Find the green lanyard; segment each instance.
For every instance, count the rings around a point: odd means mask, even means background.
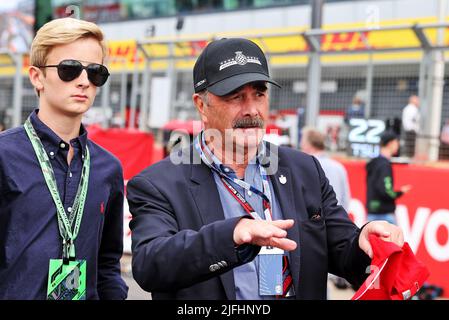
[[[69,218],[66,213],[58,191],[57,184],[52,166],[48,156],[29,118],[25,122],[24,127],[33,147],[43,173],[44,178],[56,206],[59,230],[61,236],[63,241],[63,256],[64,260],[75,260],[75,247],[74,242],[78,234],[83,214],[84,207],[87,194],[90,166],[90,154],[87,145],[83,165],[82,172],[80,181],[74,202],[72,208],[72,213]],[[73,229],[72,226],[75,221]]]

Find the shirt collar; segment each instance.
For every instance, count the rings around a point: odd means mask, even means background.
[[[45,149],[50,155],[53,159],[52,154],[53,156],[61,149],[68,150],[68,143],[75,144],[79,144],[84,155],[87,142],[87,131],[81,123],[80,134],[77,138],[73,139],[69,142],[63,140],[53,131],[44,123],[41,121],[37,115],[40,109],[35,109],[30,116],[30,120]],[[53,152],[53,154],[50,153]]]
[[[312,154],[315,158],[319,159],[323,159],[328,158],[327,154],[324,154],[326,153],[319,151],[321,152],[318,152],[314,154]]]

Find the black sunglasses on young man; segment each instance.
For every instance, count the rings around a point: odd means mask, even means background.
[[[102,86],[107,80],[110,74],[108,70],[105,66],[100,64],[92,63],[84,67],[81,62],[76,60],[70,59],[66,60],[62,60],[58,65],[53,65],[35,66],[39,68],[56,67],[58,72],[58,75],[61,80],[66,82],[71,81],[79,77],[83,70],[86,70],[88,77],[89,81],[93,84],[98,87]]]

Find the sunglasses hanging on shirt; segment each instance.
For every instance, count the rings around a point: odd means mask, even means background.
[[[70,59],[63,60],[57,65],[53,65],[35,66],[39,68],[56,67],[58,74],[59,78],[63,81],[69,82],[79,77],[83,70],[86,70],[88,77],[89,81],[94,85],[98,87],[102,86],[107,80],[110,74],[108,70],[105,66],[100,64],[92,63],[84,67],[81,62],[76,60]]]

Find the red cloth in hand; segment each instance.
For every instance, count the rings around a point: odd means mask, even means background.
[[[408,243],[404,243],[402,248],[391,242],[387,242],[382,240],[377,236],[370,234],[369,240],[373,250],[373,257],[370,268],[370,275],[352,298],[352,300],[406,300],[411,298],[418,291],[430,274],[426,266],[421,262],[417,260]]]

